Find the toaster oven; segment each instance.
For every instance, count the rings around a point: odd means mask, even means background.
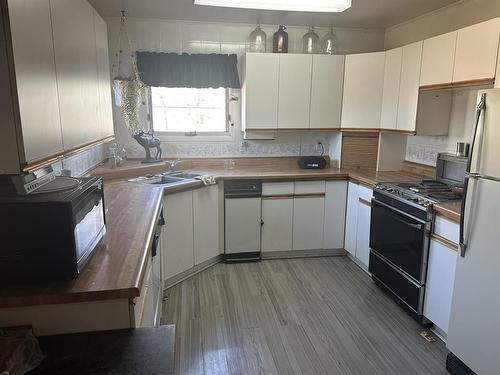
[[[103,187],[102,179],[90,177],[86,178],[73,179],[74,185],[67,189],[51,192],[40,192],[22,196],[17,194],[1,194],[0,199],[0,236],[2,243],[0,254],[0,285],[30,284],[58,280],[67,280],[76,278],[85,266],[106,232]]]

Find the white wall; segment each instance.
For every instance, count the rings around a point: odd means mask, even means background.
[[[128,31],[133,50],[186,53],[235,53],[240,56],[246,51],[246,39],[256,25],[234,24],[221,24],[151,19],[138,19],[130,18],[128,22]],[[338,142],[331,142],[332,133],[288,134],[278,134],[275,140],[255,141],[247,141],[242,145],[239,104],[237,101],[231,110],[235,126],[233,137],[228,141],[212,141],[194,137],[183,140],[162,138],[163,155],[167,157],[187,157],[288,156],[294,156],[308,154],[317,154],[320,150],[317,146],[317,141],[324,144],[326,154],[337,155],[340,151],[332,148],[338,147]],[[334,29],[338,39],[338,53],[353,53],[383,50],[384,38],[384,30],[345,29]],[[115,130],[118,142],[126,146],[129,156],[142,157],[145,151],[130,137],[130,133],[123,123],[119,108],[114,105]],[[110,58],[113,63],[119,32],[120,22],[119,18],[107,18],[108,28]],[[301,52],[302,37],[308,30],[304,27],[291,27],[286,30],[289,34],[289,52]],[[277,25],[262,25],[268,37],[268,51],[272,49],[272,35],[277,29]],[[316,32],[321,36],[327,33],[327,29],[317,28]]]
[[[449,6],[445,7],[395,26],[388,28],[385,34],[385,48],[390,49],[462,28],[477,23],[488,20],[493,18],[500,17],[500,0],[463,0]]]

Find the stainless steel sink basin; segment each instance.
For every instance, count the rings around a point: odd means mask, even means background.
[[[165,173],[153,175],[147,175],[143,177],[134,178],[128,181],[133,182],[147,184],[162,185],[166,187],[173,185],[184,184],[193,182],[195,178],[203,175],[198,173],[180,172],[171,172],[169,173]]]
[[[181,172],[174,172],[169,174],[171,175],[169,176],[186,179],[194,179],[194,178],[202,176],[203,175],[199,173]]]

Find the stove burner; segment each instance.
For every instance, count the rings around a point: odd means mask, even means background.
[[[451,186],[443,182],[431,180],[425,180],[418,182],[384,183],[376,186],[377,189],[396,197],[400,200],[414,203],[423,208],[427,208],[432,205],[441,201],[457,200],[461,199],[461,196],[453,192]]]

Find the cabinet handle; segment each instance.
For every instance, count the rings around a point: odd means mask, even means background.
[[[360,198],[358,198],[359,203],[360,203],[367,206],[371,207],[371,202],[368,202],[367,200]]]
[[[261,219],[260,225],[263,226],[264,224],[264,220]]]

